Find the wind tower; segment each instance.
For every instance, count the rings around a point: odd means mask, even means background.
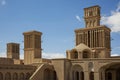
[[[42,52],[41,45],[41,37],[42,33],[37,31],[28,31],[30,32],[25,32],[23,33],[24,37],[24,63],[27,64],[32,64],[34,60],[35,59],[39,58],[40,60]]]
[[[7,58],[18,59],[19,59],[19,44],[17,43],[7,43]]]
[[[110,39],[110,32],[111,32],[110,28],[109,28],[104,25],[100,25],[100,21],[101,17],[100,12],[100,8],[97,4],[96,6],[88,7],[89,8],[84,8],[84,16],[85,24],[85,28],[80,29],[76,29],[75,31],[76,37],[76,46],[77,46],[82,43],[86,45],[91,48],[94,52],[94,55],[91,57],[96,58],[105,58],[110,57],[111,46]]]

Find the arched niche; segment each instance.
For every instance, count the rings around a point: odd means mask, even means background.
[[[5,72],[5,80],[11,80],[11,75],[8,71],[6,74]]]
[[[76,64],[77,65],[73,65],[70,72],[70,76],[71,78],[69,79],[74,80],[84,80],[84,74],[83,69],[80,65]]]
[[[110,63],[109,63],[105,65],[102,66],[99,70],[100,74],[102,75],[99,77],[105,80],[120,80],[120,62],[112,62]]]
[[[91,58],[91,51],[87,49],[86,49],[82,51],[83,58]]]
[[[24,73],[20,73],[20,80],[24,80],[25,78],[25,77]]]
[[[56,73],[56,71],[54,71],[48,68],[47,67],[44,71],[44,80],[57,80]]]
[[[17,73],[13,73],[13,80],[18,80],[18,74]]]
[[[0,80],[3,80],[3,75],[0,71]]]
[[[71,51],[71,58],[74,59],[78,59],[78,51],[74,49]]]

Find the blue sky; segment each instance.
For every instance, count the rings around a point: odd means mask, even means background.
[[[5,56],[6,54],[6,43],[13,42],[15,42],[20,43],[20,47],[21,57],[23,56],[23,47],[24,49],[23,42],[23,37],[22,33],[26,31],[33,30],[41,31],[43,33],[42,38],[43,57],[49,58],[64,57],[65,57],[65,54],[66,50],[71,49],[75,46],[75,35],[74,30],[78,28],[82,28],[84,27],[83,12],[84,14],[83,8],[95,5],[97,5],[101,6],[101,15],[102,17],[101,24],[105,24],[106,25],[112,29],[112,33],[111,34],[113,39],[111,43],[112,43],[112,54],[117,55],[119,55],[120,53],[120,41],[119,43],[120,37],[120,27],[119,29],[120,23],[120,10],[119,12],[120,6],[120,0],[0,0],[0,56]]]

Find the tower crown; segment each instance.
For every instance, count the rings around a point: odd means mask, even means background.
[[[86,28],[88,28],[100,26],[100,17],[101,19],[100,12],[100,8],[97,4],[96,6],[88,7],[89,8],[84,8],[84,18],[86,26]]]

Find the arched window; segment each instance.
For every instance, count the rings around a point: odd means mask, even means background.
[[[82,70],[81,75],[81,79],[79,80],[84,80],[84,72]]]
[[[79,80],[79,72],[77,70],[75,73],[75,80]]]
[[[5,80],[11,80],[11,75],[8,71],[5,75]]]
[[[89,27],[91,27],[91,21],[89,21]]]
[[[13,75],[13,80],[18,80],[18,75],[19,74],[15,73]]]
[[[20,73],[20,80],[24,80],[24,73]]]
[[[100,15],[100,11],[101,10],[97,9],[97,15]]]
[[[56,72],[53,70],[47,68],[47,69],[44,70],[44,80],[57,80]]]
[[[76,50],[74,53],[74,58],[77,59],[78,59],[78,52]]]
[[[3,80],[3,75],[0,71],[0,80]]]
[[[79,77],[79,72],[77,71],[72,71],[72,80],[79,80],[80,76]]]
[[[84,52],[83,50],[83,58],[90,58],[90,52],[85,50]]]
[[[80,71],[73,71],[72,74],[72,80],[84,80],[84,75],[83,71],[79,72]]]
[[[84,76],[81,72],[83,71],[83,68],[79,65],[73,65],[71,71],[71,72],[70,76],[71,74],[70,78],[73,80],[84,80]]]
[[[87,51],[83,51],[83,58],[88,58],[88,52]]]
[[[89,13],[89,16],[92,16],[93,14],[91,10]]]
[[[116,80],[120,80],[120,69],[119,67],[116,71]]]
[[[25,80],[29,80],[30,76],[31,76],[30,73],[26,73]]]
[[[86,20],[86,27],[88,27],[88,22]]]
[[[109,72],[107,74],[107,80],[112,80],[112,74],[113,73]]]
[[[44,72],[44,80],[50,80],[50,70],[49,69],[45,69]]]
[[[90,20],[87,24],[87,27],[90,27]]]
[[[90,72],[89,76],[90,78],[90,80],[94,80],[94,72]]]
[[[57,78],[56,71],[53,71],[53,80],[57,80]]]
[[[96,21],[94,21],[94,26],[98,26],[96,24]]]

